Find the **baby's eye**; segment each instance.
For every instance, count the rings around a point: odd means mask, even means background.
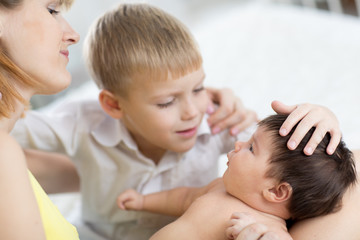
[[[249,151],[253,153],[253,146],[254,145],[250,144],[249,149]]]

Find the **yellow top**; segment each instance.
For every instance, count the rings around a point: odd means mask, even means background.
[[[79,237],[76,228],[67,221],[62,215],[58,209],[51,201],[40,185],[34,177],[29,171],[30,180],[37,200],[40,211],[41,216],[47,240],[79,240]]]

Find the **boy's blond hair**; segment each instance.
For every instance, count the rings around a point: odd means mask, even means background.
[[[90,71],[94,80],[100,89],[105,89],[116,95],[127,97],[127,92],[130,86],[134,81],[143,80],[167,80],[169,76],[174,79],[178,78],[201,67],[202,63],[202,59],[197,45],[188,29],[178,20],[172,16],[157,8],[146,4],[120,4],[117,8],[104,14],[94,24],[87,37],[85,48],[85,53]]]

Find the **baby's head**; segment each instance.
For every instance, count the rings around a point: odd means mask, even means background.
[[[340,209],[343,195],[350,186],[356,182],[356,170],[352,154],[342,140],[333,155],[326,154],[326,148],[330,140],[330,134],[326,135],[311,156],[307,156],[302,152],[314,131],[314,127],[309,131],[295,150],[288,150],[287,143],[295,128],[285,137],[279,135],[279,129],[288,116],[282,115],[272,115],[261,121],[257,130],[249,141],[245,143],[237,142],[233,151],[228,153],[228,167],[223,177],[225,187],[228,193],[238,198],[252,207],[258,210],[276,215],[285,219],[298,220],[327,214]]]
[[[295,150],[289,150],[287,146],[288,141],[295,128],[285,137],[279,136],[279,130],[287,116],[281,115],[273,115],[263,120],[259,123],[259,127],[263,127],[266,131],[270,133],[272,139],[271,146],[273,150],[270,156],[269,163],[269,168],[266,174],[267,177],[278,179],[279,182],[286,182],[292,187],[292,193],[288,207],[292,219],[298,220],[328,214],[336,211],[341,208],[342,199],[344,194],[349,187],[356,182],[356,172],[354,160],[351,151],[346,147],[344,142],[341,141],[333,155],[327,155],[326,150],[331,137],[329,133],[327,133],[312,155],[308,156],[303,153],[304,148],[314,132],[314,127],[307,133],[299,145]]]
[[[116,95],[123,97],[127,97],[132,84],[150,81],[165,81],[171,78],[176,79],[201,68],[202,64],[202,58],[197,45],[191,34],[184,24],[172,16],[157,8],[146,4],[122,4],[113,10],[106,13],[97,20],[92,27],[87,37],[85,48],[86,57],[90,71],[94,80],[100,89],[105,89]]]

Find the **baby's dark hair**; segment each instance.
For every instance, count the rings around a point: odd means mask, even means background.
[[[271,143],[273,151],[269,160],[270,166],[265,176],[278,179],[281,182],[286,182],[290,184],[293,190],[291,199],[288,207],[292,220],[299,220],[327,214],[337,211],[341,208],[343,195],[350,186],[356,183],[356,170],[352,152],[346,146],[342,140],[333,154],[329,155],[325,152],[331,137],[328,132],[311,156],[304,155],[303,150],[316,128],[312,127],[295,150],[288,150],[287,143],[295,128],[285,137],[279,135],[279,129],[287,117],[286,115],[271,115],[260,122],[258,127],[263,127],[265,131],[270,132],[272,139]]]

